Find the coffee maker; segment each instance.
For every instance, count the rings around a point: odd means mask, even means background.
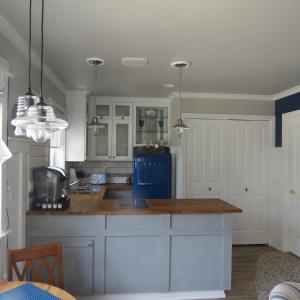
[[[33,179],[34,189],[32,197],[32,209],[37,210],[63,210],[68,208],[70,201],[66,194],[66,174],[64,170],[59,168],[51,167],[42,167],[38,168],[33,168]]]

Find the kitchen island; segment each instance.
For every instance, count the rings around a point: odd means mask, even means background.
[[[131,189],[127,186],[117,185],[104,185],[99,193],[87,195],[75,194],[71,196],[71,207],[65,211],[27,211],[27,242],[29,246],[60,241],[63,246],[65,272],[65,289],[76,295],[103,294],[120,294],[117,299],[140,299],[155,293],[155,299],[206,299],[211,297],[218,298],[224,297],[224,290],[231,289],[232,224],[232,213],[238,213],[242,211],[221,199],[184,199],[148,200],[137,203],[131,199],[105,199],[110,189]]]

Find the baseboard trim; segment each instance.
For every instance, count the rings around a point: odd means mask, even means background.
[[[222,299],[226,298],[224,291],[190,291],[182,292],[160,293],[152,293],[130,294],[115,294],[97,295],[81,297],[77,297],[78,300],[187,300],[210,299]]]

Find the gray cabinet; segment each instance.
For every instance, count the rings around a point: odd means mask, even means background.
[[[65,285],[66,289],[75,295],[106,294],[135,293],[159,293],[210,290],[227,290],[231,288],[231,268],[232,226],[231,214],[193,215],[165,215],[124,215],[66,216],[62,215],[52,216],[28,216],[27,221],[28,245],[44,244],[59,241],[63,244]]]
[[[57,241],[61,242],[63,250],[64,283],[64,286],[67,291],[75,295],[91,295],[93,292],[93,285],[94,277],[93,273],[94,267],[94,238],[71,237],[73,238],[65,237],[49,237],[47,238],[34,238],[30,241],[31,246],[58,242]]]

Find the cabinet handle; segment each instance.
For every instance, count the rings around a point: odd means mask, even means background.
[[[87,246],[89,247],[93,247],[94,243],[93,241],[89,241],[91,242],[87,242]]]
[[[123,116],[121,118],[123,121],[125,117]]]
[[[210,187],[207,189],[210,191],[212,191],[212,188]]]
[[[245,191],[248,192],[248,188],[246,187],[245,186]]]

